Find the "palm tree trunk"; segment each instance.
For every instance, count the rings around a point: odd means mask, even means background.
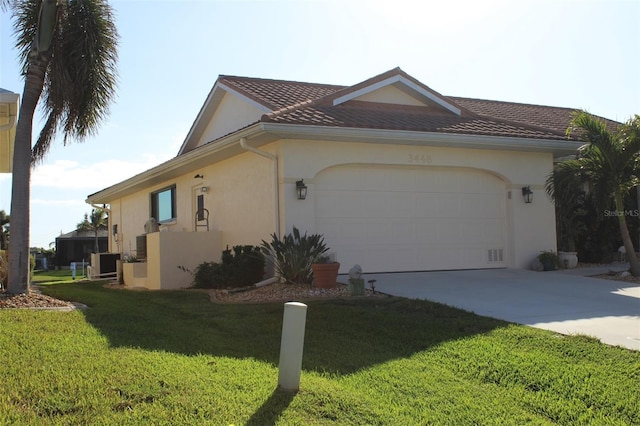
[[[20,294],[29,292],[30,261],[29,244],[30,206],[30,187],[32,147],[32,129],[34,112],[43,89],[46,68],[49,59],[40,57],[33,60],[26,75],[22,101],[16,131],[13,162],[11,210],[11,248],[9,252],[9,270],[7,291],[11,294]]]
[[[631,274],[636,277],[640,276],[640,265],[632,242],[630,236],[624,213],[624,206],[622,194],[616,191],[615,196],[615,202],[620,231],[622,239],[626,252],[626,256],[629,262]]]

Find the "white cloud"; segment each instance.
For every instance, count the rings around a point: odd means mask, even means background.
[[[132,161],[112,159],[89,164],[84,164],[77,161],[58,160],[53,163],[39,166],[34,170],[32,177],[32,187],[42,187],[72,189],[100,189],[110,186],[144,171],[170,159],[170,156],[160,156],[153,154],[145,154],[142,161]]]

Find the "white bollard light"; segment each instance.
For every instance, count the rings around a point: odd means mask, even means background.
[[[289,302],[285,303],[282,330],[278,385],[282,390],[295,391],[299,390],[302,363],[307,305],[299,302]]]

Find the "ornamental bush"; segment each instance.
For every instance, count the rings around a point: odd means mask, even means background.
[[[262,252],[273,259],[275,271],[285,282],[293,284],[311,284],[313,281],[313,275],[311,265],[316,259],[318,259],[330,249],[326,246],[322,234],[301,235],[297,228],[293,226],[293,232],[284,236],[281,241],[274,232],[271,243],[262,240]]]
[[[231,249],[227,248],[222,252],[221,263],[213,262],[203,262],[196,268],[193,274],[194,278],[193,286],[197,288],[207,288],[211,289],[244,287],[252,285],[262,280],[264,273],[265,263],[265,259],[259,247],[248,245],[242,246],[235,246]]]

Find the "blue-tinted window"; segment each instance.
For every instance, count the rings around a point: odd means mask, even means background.
[[[151,216],[155,218],[159,224],[176,218],[176,188],[174,184],[173,186],[151,193]]]

